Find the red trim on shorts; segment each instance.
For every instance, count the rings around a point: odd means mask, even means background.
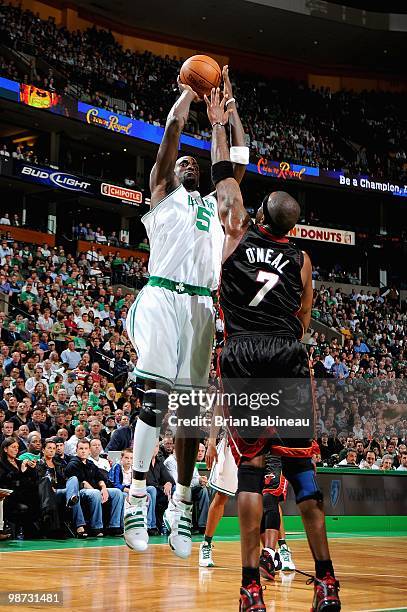
[[[289,239],[286,237],[279,237],[272,234],[263,226],[259,225],[257,225],[258,228],[260,232],[264,234],[269,238],[275,242],[282,243],[289,243]]]
[[[284,446],[280,446],[272,445],[271,450],[272,450],[272,454],[277,456],[291,458],[311,458],[313,454],[313,446],[308,447],[304,448],[292,448]]]
[[[268,494],[270,494],[277,497],[283,496],[283,501],[285,501],[287,496],[288,484],[288,483],[285,477],[281,474],[280,477],[279,487],[272,489],[267,487],[263,488],[263,495]]]

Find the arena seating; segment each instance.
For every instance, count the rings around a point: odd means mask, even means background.
[[[239,75],[231,66],[238,85],[235,90],[250,143],[252,160],[260,156],[332,169],[345,169],[352,173],[367,173],[379,178],[403,181],[406,176],[407,158],[405,109],[406,105],[406,94],[402,93],[340,91],[333,94],[329,89],[308,88],[307,84],[281,80],[268,80],[251,75]],[[0,42],[7,47],[30,58],[28,70],[18,69],[15,62],[2,60],[0,65],[3,76],[34,83],[41,87],[71,94],[78,93],[82,100],[157,125],[164,125],[168,110],[174,100],[174,76],[182,63],[175,58],[154,56],[151,52],[134,53],[121,47],[109,31],[94,28],[72,32],[56,25],[53,19],[41,20],[31,12],[11,5],[1,5],[0,10]],[[191,115],[185,130],[199,138],[209,138],[205,113],[198,110]],[[35,58],[45,60],[48,69],[41,71]]]

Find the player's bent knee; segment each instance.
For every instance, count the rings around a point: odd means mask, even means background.
[[[262,494],[262,490],[263,488],[265,471],[264,467],[256,467],[250,464],[245,463],[238,466],[238,493],[246,492]]]
[[[168,394],[166,391],[158,389],[150,389],[144,394],[142,406],[139,417],[140,420],[152,427],[160,427],[168,409]]]
[[[290,482],[293,488],[295,495],[297,504],[309,500],[313,499],[322,503],[323,497],[322,493],[317,484],[314,470],[309,470],[290,475]]]
[[[265,530],[269,529],[273,529],[277,531],[280,529],[281,520],[280,516],[278,499],[276,496],[269,494],[265,494],[263,497],[263,506],[264,512],[263,517]]]

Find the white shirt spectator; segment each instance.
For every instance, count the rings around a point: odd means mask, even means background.
[[[31,378],[28,378],[25,384],[25,388],[29,393],[33,393],[35,388],[36,384],[40,382],[45,386],[47,396],[49,394],[48,381],[44,378],[40,378],[42,379],[38,380],[34,377],[29,377]]]
[[[74,456],[76,453],[77,446],[79,439],[76,435],[73,435],[65,444],[65,454]]]
[[[332,355],[328,354],[324,359],[324,366],[327,371],[330,371],[335,362],[335,360]]]
[[[68,365],[68,369],[72,370],[76,368],[82,358],[80,353],[74,350],[72,351],[68,349],[65,349],[61,354],[61,359],[62,363],[67,363]]]
[[[5,225],[11,225],[10,219],[8,218],[8,214],[5,214],[4,216],[0,218],[0,224]]]
[[[89,321],[84,321],[81,319],[80,319],[77,325],[78,325],[78,328],[80,328],[84,329],[85,334],[89,334],[93,331],[94,327],[93,323]]]
[[[106,471],[110,471],[110,465],[108,459],[104,458],[103,459],[100,455],[98,459],[96,459],[90,455],[89,454],[89,459],[99,468]]]
[[[53,326],[54,322],[51,318],[45,319],[43,315],[38,318],[38,324],[41,330],[44,331],[51,331]]]

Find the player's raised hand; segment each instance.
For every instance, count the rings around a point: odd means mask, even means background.
[[[214,462],[218,461],[218,456],[217,452],[216,445],[210,442],[209,442],[206,453],[205,458],[206,466],[209,471],[212,467]]]
[[[197,102],[201,101],[201,100],[198,95],[190,86],[183,83],[182,82],[180,78],[180,74],[177,77],[177,82],[180,93],[182,93],[186,91],[190,92],[193,97],[192,101]]]
[[[228,122],[229,116],[232,111],[225,107],[228,96],[227,94],[221,98],[219,88],[213,88],[211,92],[210,100],[206,94],[204,98],[207,106],[207,112],[209,120],[212,126],[216,124],[224,125]]]
[[[232,86],[229,76],[229,69],[228,65],[225,65],[222,70],[223,85],[223,92],[224,98],[226,95],[230,101],[233,97],[233,93]]]

